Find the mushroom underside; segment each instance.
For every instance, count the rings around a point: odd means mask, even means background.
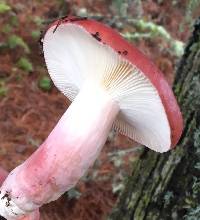
[[[104,89],[111,96],[113,100],[117,101],[120,107],[120,111],[113,125],[116,130],[136,141],[158,152],[164,152],[170,149],[171,145],[171,134],[169,122],[162,102],[158,92],[151,82],[141,70],[120,55],[107,44],[101,42],[88,32],[81,26],[76,24],[66,23],[61,25],[55,30],[55,26],[51,27],[47,32],[44,38],[43,46],[46,64],[50,75],[54,83],[58,88],[62,92],[72,101],[73,101],[83,85],[86,83],[96,84]]]

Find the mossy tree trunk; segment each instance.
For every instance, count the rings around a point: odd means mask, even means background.
[[[134,166],[132,175],[126,181],[125,189],[122,193],[117,206],[109,218],[111,220],[179,220],[200,220],[200,17],[195,24],[193,34],[188,43],[176,74],[176,79],[174,85],[174,91],[180,104],[184,119],[184,129],[182,137],[177,147],[173,150],[167,153],[161,154],[145,149],[140,158]]]

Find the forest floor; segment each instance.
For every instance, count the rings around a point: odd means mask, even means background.
[[[70,1],[62,6],[55,0],[44,1],[8,0],[7,2],[11,7],[11,11],[0,17],[0,119],[0,165],[9,171],[21,163],[31,154],[35,151],[40,143],[47,137],[49,133],[70,103],[48,80],[48,75],[38,43],[39,35],[39,31],[44,28],[43,21],[54,19],[59,16],[58,12],[62,9],[67,13],[79,13],[87,8],[87,13],[100,13],[109,18],[113,16],[117,13],[113,5],[111,7],[111,1],[101,0],[102,1],[77,0]],[[118,198],[118,194],[124,185],[121,182],[124,176],[130,172],[130,165],[137,157],[138,153],[137,148],[130,148],[135,144],[127,138],[112,132],[100,156],[93,167],[85,177],[81,180],[76,188],[65,194],[57,201],[49,204],[41,208],[42,220],[48,219],[75,220],[103,220],[110,211]],[[185,42],[189,35],[189,28],[184,22],[186,10],[186,5],[185,1],[158,1],[148,0],[143,2],[139,9],[133,5],[131,8],[133,16],[141,16],[147,20],[163,26],[171,34],[172,38]],[[148,55],[164,73],[170,84],[172,83],[175,70],[178,59],[169,49],[169,45],[160,37],[146,39],[138,39],[135,43],[143,52]],[[17,43],[9,36],[19,36],[25,42]],[[26,64],[20,64],[19,60],[24,57],[29,60],[32,65]],[[124,24],[121,32],[129,30],[133,27]],[[5,46],[2,42],[10,42]]]

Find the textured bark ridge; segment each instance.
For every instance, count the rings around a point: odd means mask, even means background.
[[[184,131],[181,139],[177,147],[173,150],[167,153],[161,154],[145,149],[140,158],[134,166],[132,175],[127,178],[125,189],[122,193],[117,206],[109,218],[109,220],[183,220],[200,220],[200,18],[195,22],[193,34],[188,43],[178,69],[174,86],[174,91],[180,104],[184,119]]]

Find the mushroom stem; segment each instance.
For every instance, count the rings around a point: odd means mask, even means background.
[[[9,219],[20,216],[33,211],[48,202],[55,200],[68,190],[72,188],[94,162],[106,141],[108,134],[119,111],[119,106],[109,95],[104,89],[99,86],[90,84],[84,85],[75,99],[68,109],[61,118],[46,140],[31,157],[27,159],[24,163],[13,170],[3,184],[0,193],[0,214]],[[5,203],[9,200],[9,207]]]
[[[39,220],[40,217],[39,210],[37,210],[25,216],[21,217],[18,218],[18,220]],[[4,170],[4,169],[0,167],[0,186],[6,178],[8,174],[8,172]],[[0,219],[2,219],[1,215],[0,214]],[[11,218],[9,219],[11,220],[14,218]],[[9,205],[9,202],[6,204]],[[14,220],[15,219],[16,219],[15,217]]]

